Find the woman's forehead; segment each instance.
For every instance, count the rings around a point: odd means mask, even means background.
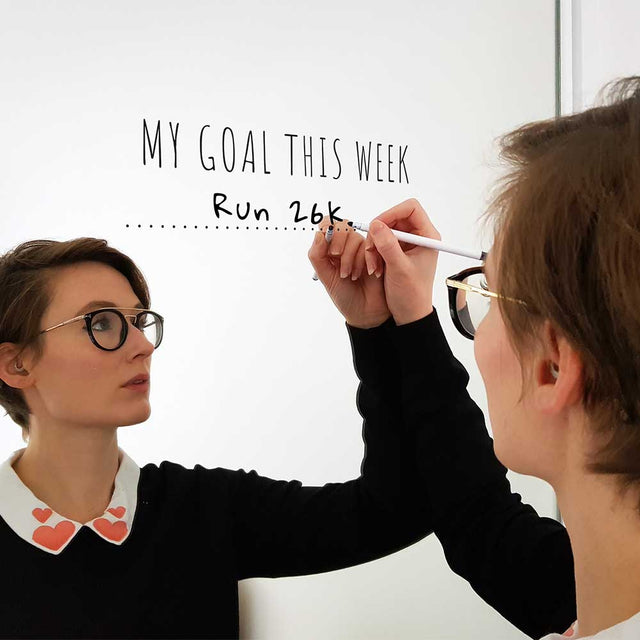
[[[53,300],[46,313],[55,315],[76,314],[78,309],[85,308],[88,303],[95,300],[106,301],[114,301],[113,305],[101,304],[97,306],[128,306],[124,303],[135,300],[131,307],[139,303],[126,277],[111,266],[93,262],[88,262],[70,265],[58,271],[53,282]]]

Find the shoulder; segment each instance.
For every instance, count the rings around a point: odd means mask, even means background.
[[[234,470],[219,467],[209,468],[197,463],[192,469],[179,463],[165,460],[159,464],[149,463],[140,468],[140,490],[152,494],[176,495],[187,494],[193,497],[204,491],[209,498],[212,494],[227,495],[235,491],[239,485],[244,485],[252,479],[258,477],[256,471]]]

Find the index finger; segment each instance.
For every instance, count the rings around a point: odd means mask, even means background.
[[[324,216],[319,224],[317,224],[318,230],[322,232],[324,234],[327,230],[331,223],[331,221],[330,216],[326,215],[328,216]]]

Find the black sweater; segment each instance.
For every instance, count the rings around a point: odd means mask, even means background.
[[[60,554],[54,556],[26,542],[0,519],[0,541],[5,551],[6,588],[1,600],[0,634],[4,637],[125,637],[232,638],[238,636],[238,579],[300,575],[347,567],[389,554],[424,537],[435,528],[451,566],[489,603],[533,638],[551,630],[564,631],[575,619],[572,557],[565,529],[553,520],[541,518],[510,491],[503,468],[495,458],[481,412],[465,392],[469,376],[449,350],[435,312],[420,320],[397,328],[392,320],[370,330],[348,327],[359,384],[357,398],[366,450],[359,479],[316,487],[261,477],[257,473],[196,466],[192,470],[175,463],[148,464],[140,470],[137,507],[129,535],[120,546],[107,543],[88,527],[82,527]]]

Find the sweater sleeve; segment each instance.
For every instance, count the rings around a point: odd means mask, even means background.
[[[431,314],[410,324],[394,327],[392,338],[396,353],[400,357],[402,400],[406,425],[415,429],[419,473],[426,488],[433,513],[433,524],[450,566],[456,573],[465,578],[482,598],[527,635],[536,638],[553,631],[563,633],[576,619],[575,590],[572,553],[566,528],[553,519],[539,516],[531,506],[522,503],[520,495],[513,493],[506,477],[506,469],[495,457],[492,440],[487,432],[483,415],[466,390],[469,377],[463,366],[452,354],[435,311]]]
[[[389,334],[395,324],[391,318],[381,326],[370,329],[357,329],[346,324],[351,343],[355,370],[358,377],[357,406],[363,420],[362,431],[365,449],[359,478],[342,483],[330,483],[321,487],[303,486],[297,481],[279,481],[260,476],[255,472],[234,471],[230,502],[234,527],[233,534],[239,578],[291,576],[323,572],[351,566],[381,557],[414,543],[432,531],[431,516],[418,486],[413,437],[402,421],[400,381]]]

